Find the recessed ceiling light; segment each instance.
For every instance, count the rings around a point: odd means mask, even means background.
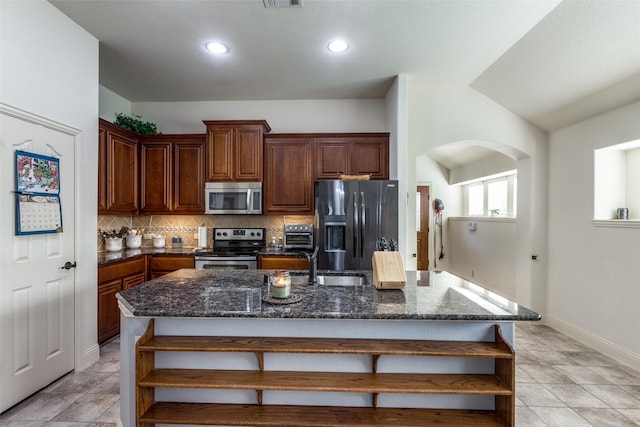
[[[338,53],[343,52],[347,50],[349,46],[346,41],[339,39],[337,39],[330,42],[327,47],[331,52]]]
[[[210,52],[218,54],[223,54],[228,52],[228,48],[224,44],[217,42],[209,42],[211,43],[207,43],[206,47]]]

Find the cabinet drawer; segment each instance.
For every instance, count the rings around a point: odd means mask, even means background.
[[[124,277],[140,273],[145,274],[145,256],[141,256],[136,258],[115,263],[99,266],[98,271],[98,284],[116,279],[120,279]]]
[[[260,256],[258,259],[258,269],[274,269],[297,270],[304,270],[308,269],[308,261],[303,258],[298,258],[291,256]]]
[[[152,255],[149,266],[151,271],[173,271],[184,268],[195,268],[195,260],[194,256],[174,256]]]

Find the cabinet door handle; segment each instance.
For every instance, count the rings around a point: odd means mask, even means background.
[[[68,270],[72,268],[76,268],[77,267],[77,263],[75,261],[72,263],[68,261],[64,264],[64,265],[59,268],[61,269]]]

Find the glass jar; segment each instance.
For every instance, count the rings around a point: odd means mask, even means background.
[[[285,271],[280,271],[271,278],[271,296],[274,298],[287,298],[290,296],[291,282],[291,278],[289,272]]]

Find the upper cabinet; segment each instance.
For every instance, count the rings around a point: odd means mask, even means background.
[[[204,168],[205,134],[186,134],[184,135],[166,135],[140,136],[140,214],[204,214]]]
[[[130,214],[137,214],[138,210],[138,135],[114,125],[100,118],[99,123],[99,148],[98,171],[98,214],[109,215]]]
[[[230,120],[228,121],[204,121],[206,128],[206,168],[205,181],[213,182],[243,181],[248,182],[263,181],[263,135],[270,132],[271,128],[265,120]]]
[[[264,193],[264,214],[313,214],[313,140],[309,138],[281,135],[265,136],[265,173],[263,189]]]
[[[351,134],[332,134],[318,135],[315,139],[316,152],[315,153],[315,179],[336,179],[341,175],[370,175],[371,179],[389,179],[389,133]]]

